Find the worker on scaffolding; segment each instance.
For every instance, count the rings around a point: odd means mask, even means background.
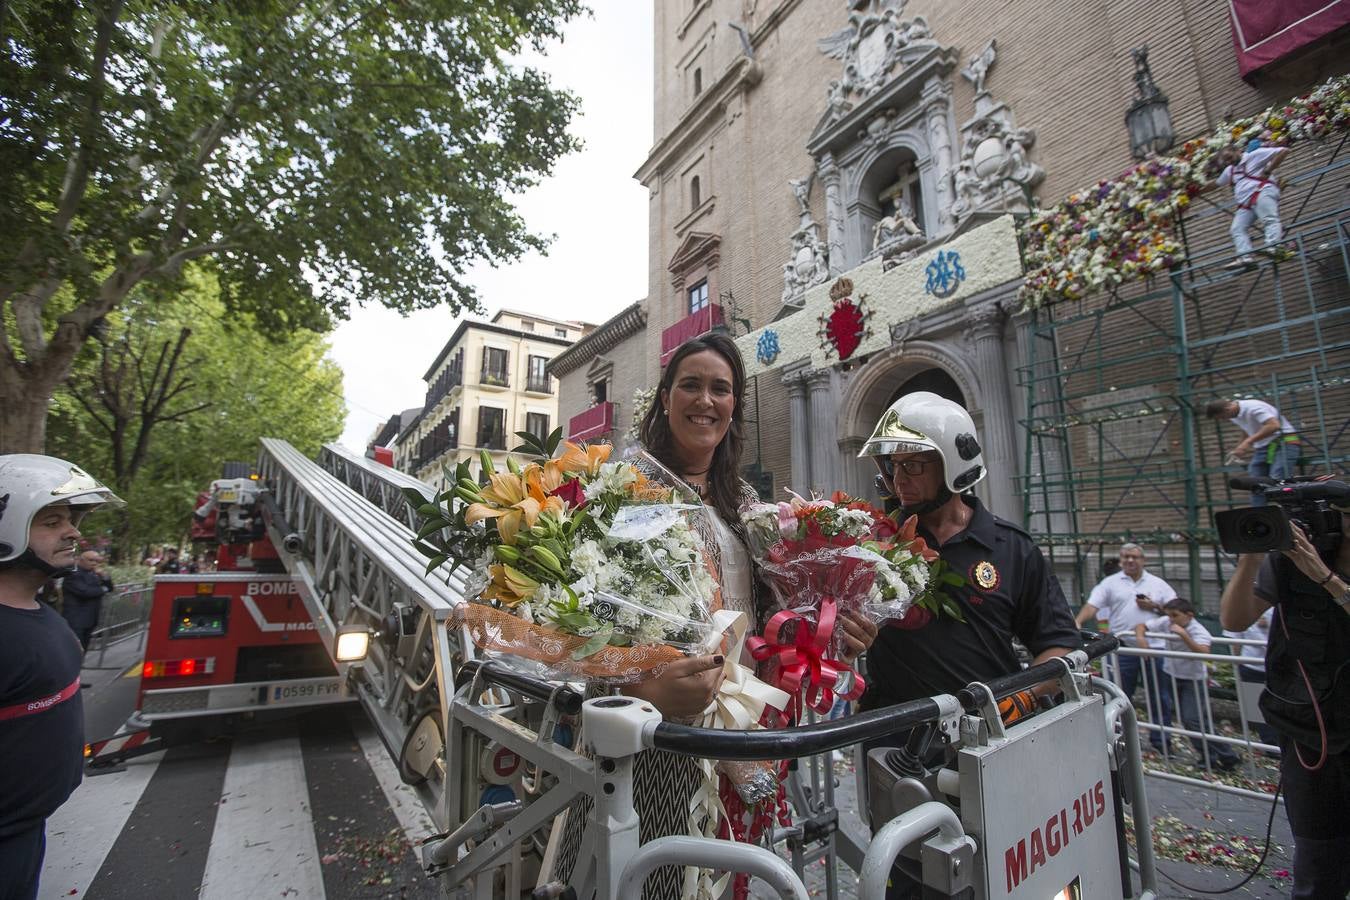
[[[1255,221],[1261,221],[1264,231],[1264,244],[1260,252],[1273,256],[1278,253],[1283,231],[1278,205],[1280,194],[1279,184],[1270,176],[1286,155],[1288,147],[1266,147],[1258,137],[1248,141],[1245,153],[1234,147],[1225,147],[1216,157],[1223,169],[1216,181],[1217,186],[1232,186],[1236,208],[1230,229],[1237,256],[1225,268],[1243,268],[1257,265],[1248,231]]]
[[[1256,399],[1232,400],[1217,399],[1205,404],[1206,417],[1218,420],[1232,420],[1247,436],[1230,450],[1229,462],[1241,462],[1250,455],[1248,474],[1254,478],[1286,479],[1293,476],[1301,455],[1301,443],[1299,435],[1292,423],[1272,404]],[[1259,488],[1252,492],[1252,506],[1260,506],[1266,504],[1266,497]]]

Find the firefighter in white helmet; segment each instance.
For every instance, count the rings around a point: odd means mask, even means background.
[[[1079,633],[1058,582],[1039,548],[1022,528],[995,516],[969,491],[988,475],[970,414],[958,404],[928,391],[903,395],[884,414],[859,455],[876,461],[884,488],[899,502],[899,520],[917,515],[917,532],[965,584],[946,589],[961,617],[945,612],[932,617],[923,609],[914,610],[902,621],[883,628],[868,655],[868,690],[860,705],[867,710],[932,695],[954,693],[968,684],[1015,672],[1020,666],[1011,641],[1016,636],[1040,662],[1082,646]]]
[[[105,505],[122,503],[111,491],[72,463],[48,456],[15,454],[0,456],[0,799],[0,900],[35,897],[45,849],[45,820],[64,802],[82,778],[84,740],[80,677],[82,647],[62,616],[34,597],[46,581],[74,569],[80,521],[87,512]]]

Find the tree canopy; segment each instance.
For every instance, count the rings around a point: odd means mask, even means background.
[[[276,0],[204,2],[8,0],[0,6],[0,159],[7,186],[0,201],[0,362],[1,450],[41,450],[48,401],[97,325],[147,279],[172,286],[187,261],[211,257],[225,311],[245,314],[273,333],[326,326],[356,303],[379,303],[405,312],[446,302],[457,310],[477,305],[465,269],[474,262],[505,263],[546,242],[528,231],[508,198],[536,183],[576,141],[565,131],[577,101],[517,60],[526,47],[542,48],[580,8],[578,0]]]
[[[112,314],[101,334],[77,359],[72,376],[53,398],[47,451],[77,463],[116,489],[128,507],[96,518],[89,533],[108,531],[124,551],[146,543],[177,542],[187,530],[197,493],[220,477],[224,461],[256,462],[260,436],[284,438],[308,456],[315,457],[323,443],[336,439],[343,428],[342,373],[327,355],[327,339],[304,329],[277,340],[260,333],[247,318],[240,323],[227,317],[210,267],[194,266],[186,274],[184,289],[171,301],[155,303],[134,292],[123,309]],[[116,434],[108,404],[130,410],[123,433]],[[173,394],[148,423],[145,415],[160,392]],[[165,378],[168,358],[179,347],[181,352],[175,373]],[[147,425],[144,453],[133,469],[133,454]],[[112,378],[105,377],[108,358],[113,361],[114,368]],[[113,387],[117,398],[103,397]]]

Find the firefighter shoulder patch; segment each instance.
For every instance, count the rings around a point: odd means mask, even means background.
[[[1000,583],[1000,574],[992,562],[984,560],[973,564],[969,571],[970,580],[982,590],[989,591],[997,588]]]

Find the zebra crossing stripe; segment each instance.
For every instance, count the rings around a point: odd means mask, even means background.
[[[267,739],[252,734],[238,738],[232,747],[199,897],[203,900],[252,900],[257,897],[290,897],[323,900],[325,892],[300,743],[292,727],[288,734]]]
[[[46,900],[85,895],[156,771],[164,754],[160,752],[138,758],[128,763],[125,770],[94,778],[86,778],[68,801],[47,820],[47,851],[37,900]]]

